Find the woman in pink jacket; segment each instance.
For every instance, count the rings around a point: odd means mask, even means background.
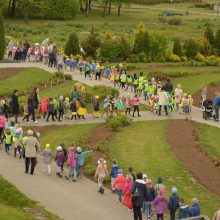
[[[124,176],[123,175],[123,170],[121,169],[118,170],[118,175],[115,180],[113,184],[113,187],[117,189],[118,193],[118,198],[120,203],[122,203],[122,192],[124,188],[124,186],[126,182],[126,180]]]
[[[138,116],[139,117],[141,117],[139,113],[140,98],[139,98],[137,94],[136,94],[132,100],[133,108],[133,113],[132,117],[135,117],[134,114],[137,110]]]
[[[1,108],[0,111],[0,143],[2,140],[2,135],[4,130],[6,126],[6,120],[2,113]]]
[[[76,169],[76,158],[74,145],[71,145],[69,150],[67,162],[68,164],[68,175],[65,177],[68,181],[69,179],[73,174],[73,180],[71,181],[75,182],[76,180],[76,174],[77,176]]]
[[[131,194],[130,192],[133,180],[133,177],[129,174],[127,174],[126,177],[126,181],[122,192],[124,196],[123,203],[126,206],[130,209],[132,209],[132,201]]]

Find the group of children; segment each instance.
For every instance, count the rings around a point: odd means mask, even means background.
[[[146,219],[150,219],[152,218],[154,211],[157,216],[157,219],[163,219],[163,216],[169,209],[170,213],[170,219],[175,220],[176,212],[178,212],[177,219],[181,219],[198,216],[200,215],[200,209],[198,201],[195,197],[192,200],[192,207],[190,208],[185,202],[183,198],[179,198],[176,187],[173,187],[171,191],[171,195],[169,199],[166,195],[166,190],[162,177],[158,178],[157,184],[154,185],[152,181],[148,178],[146,174],[143,174],[142,180],[146,186],[146,193],[142,209],[142,213],[146,216]],[[131,167],[128,170],[127,174],[124,177],[123,170],[118,167],[116,160],[112,160],[112,166],[110,176],[111,174],[111,187],[113,192],[117,191],[118,195],[118,199],[120,203],[128,207],[129,211],[133,208],[132,201],[133,196],[131,192],[132,183],[137,180]],[[154,204],[155,208],[152,208]]]

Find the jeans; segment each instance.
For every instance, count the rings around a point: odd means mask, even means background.
[[[146,206],[145,213],[147,217],[151,216],[152,212],[152,208],[151,205],[149,205],[146,203],[145,202]]]
[[[134,220],[142,220],[141,206],[135,206],[134,204],[133,208]]]
[[[25,173],[28,173],[30,164],[31,162],[31,167],[30,174],[33,174],[34,173],[34,169],[36,165],[36,157],[30,157],[32,158],[26,157],[25,160]]]
[[[134,105],[133,108],[134,108],[133,113],[132,117],[133,116],[134,118],[134,114],[137,110],[138,116],[140,116],[139,111],[139,106],[138,105]]]
[[[111,178],[111,188],[114,192],[115,188],[116,187],[113,187],[114,182],[116,178]]]
[[[54,121],[54,113],[50,112],[49,112],[47,117],[47,121],[49,121],[50,116],[52,116],[52,121]]]
[[[72,177],[73,174],[73,179],[76,180],[76,175],[77,175],[76,171],[76,167],[70,167],[69,165],[68,170],[68,178]]]
[[[77,177],[80,177],[81,175],[81,166],[79,165],[76,166]]]
[[[12,113],[11,117],[14,116],[15,116],[15,123],[19,122],[18,121],[18,113]]]
[[[118,196],[119,202],[123,203],[122,202],[122,190],[118,190]]]
[[[218,120],[219,118],[219,108],[220,106],[219,105],[215,105],[214,107],[215,111],[215,120]]]
[[[100,189],[101,187],[102,189],[104,180],[105,176],[105,173],[98,173],[98,185]]]
[[[160,117],[161,113],[162,105],[159,105],[159,112],[158,114]],[[166,104],[165,106],[164,104],[164,109],[166,113],[166,115],[168,115],[167,108]]]
[[[15,158],[17,154],[17,150],[19,152],[19,156],[20,160],[22,156],[21,147],[22,146],[15,146],[14,151],[14,156]]]
[[[144,92],[144,100],[148,100],[149,98],[148,97],[148,93],[146,92]]]
[[[58,72],[62,72],[63,70],[63,65],[62,64],[58,64]]]
[[[170,220],[175,220],[175,210],[170,210]]]
[[[34,109],[28,109],[28,115],[26,121],[28,122],[29,121],[29,117],[32,116],[32,119],[34,123],[35,121],[35,113]]]
[[[6,144],[5,142],[5,151],[8,155],[10,151],[10,144]]]

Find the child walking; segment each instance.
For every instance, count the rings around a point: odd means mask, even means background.
[[[23,116],[24,116],[22,120],[23,121],[28,118],[28,106],[29,105],[25,104],[23,106]]]
[[[71,181],[76,182],[76,174],[77,176],[76,169],[76,158],[74,145],[71,145],[69,150],[67,162],[68,164],[68,175],[64,177],[68,180],[73,176],[73,180]]]
[[[156,195],[155,190],[152,184],[152,182],[149,178],[147,181],[147,188],[146,203],[146,208],[145,213],[146,215],[146,219],[150,219],[152,215],[152,209],[151,205],[148,204],[148,202],[152,202],[155,199]]]
[[[65,160],[63,151],[61,146],[58,146],[56,150],[57,150],[56,154],[55,159],[57,166],[58,170],[56,174],[61,178],[62,178],[63,168],[64,162]]]
[[[51,161],[52,153],[50,148],[50,144],[46,144],[45,148],[43,152],[43,170],[41,171],[45,172],[45,167],[47,170],[48,175],[52,174],[51,173]]]
[[[73,99],[70,103],[70,109],[71,113],[72,117],[71,115],[71,119],[72,121],[74,117],[76,121],[77,119],[77,105],[75,99]]]
[[[125,182],[126,184],[126,179],[123,175],[123,170],[121,169],[118,170],[118,175],[115,180],[113,186],[114,187],[117,189],[118,195],[118,199],[121,204],[122,202],[122,192],[124,188]]]
[[[5,146],[5,152],[8,156],[10,153],[10,148],[12,144],[13,140],[13,136],[10,130],[10,128],[6,128],[4,132],[4,136],[3,139]]]
[[[113,187],[114,182],[118,174],[118,165],[116,161],[117,160],[112,160],[112,167],[110,175],[111,175],[111,186],[113,193],[115,191],[115,187]]]

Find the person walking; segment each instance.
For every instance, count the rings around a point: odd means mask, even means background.
[[[136,179],[132,184],[130,192],[131,192],[133,204],[133,208],[134,220],[142,220],[142,216],[141,207],[143,207],[143,204],[145,200],[146,194],[146,184],[143,179],[142,181],[143,175],[142,173],[137,173]]]
[[[31,165],[30,174],[33,175],[37,160],[37,152],[40,147],[40,145],[36,137],[33,136],[34,132],[32,130],[28,130],[27,132],[27,136],[28,136],[26,140],[24,140],[25,150],[25,173],[28,173],[29,171],[29,167],[31,162]]]
[[[214,99],[214,103],[215,117],[214,118],[217,123],[219,120],[219,115],[220,101],[220,92],[217,92],[216,90],[215,95],[216,95]]]
[[[138,116],[138,117],[142,117],[141,116],[139,112],[140,99],[137,94],[136,94],[132,100],[133,110],[133,112],[132,117],[136,117],[134,115],[137,110]]]
[[[165,87],[162,87],[161,92],[159,92],[159,103],[158,101],[159,107],[159,111],[158,115],[161,116],[161,110],[163,106],[164,108],[166,115],[168,115],[167,107],[169,99],[166,90],[165,92]]]
[[[168,208],[170,211],[170,220],[175,220],[175,214],[179,207],[179,198],[177,194],[177,189],[178,188],[174,187],[172,189],[172,194],[169,200],[168,207]]]
[[[101,158],[100,160],[99,158],[98,164],[95,175],[94,174],[94,178],[95,180],[98,176],[98,185],[99,189],[98,192],[102,194],[104,194],[104,190],[103,186],[104,178],[109,175],[108,172],[108,171],[107,167],[103,158]]]
[[[12,54],[13,50],[14,47],[13,42],[11,39],[7,47],[8,51],[8,58],[12,58]]]
[[[29,119],[31,115],[33,122],[37,122],[35,120],[35,102],[34,93],[31,93],[29,97],[28,98],[28,115],[26,119],[26,122],[29,123]]]
[[[15,123],[19,122],[18,121],[19,106],[18,97],[18,90],[14,90],[13,93],[13,94],[11,98],[11,107],[12,113],[11,117],[14,116],[15,116]]]

